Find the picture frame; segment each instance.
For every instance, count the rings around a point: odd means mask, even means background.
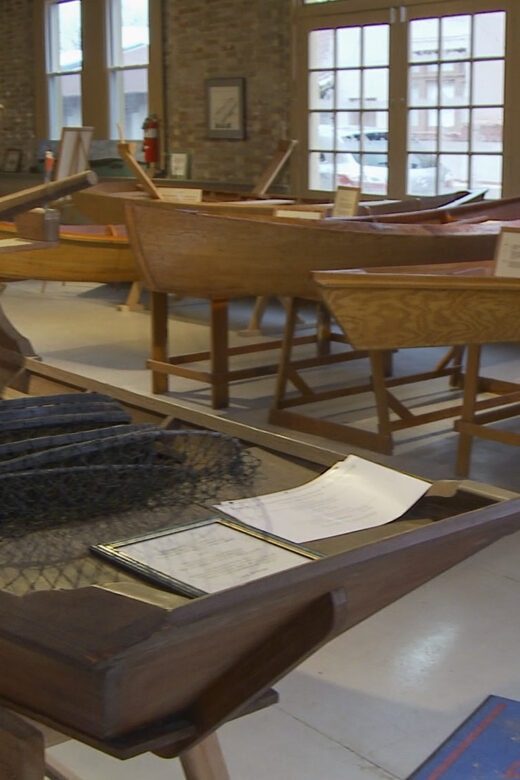
[[[21,167],[22,157],[22,152],[20,149],[12,148],[8,148],[5,152],[3,161],[2,166],[2,171],[10,173],[19,171]]]
[[[207,134],[210,139],[222,139],[241,140],[245,139],[245,78],[216,78],[206,80]]]
[[[174,179],[189,179],[191,171],[191,152],[185,149],[175,148],[171,150],[169,157],[169,176]]]
[[[109,543],[104,543],[91,546],[92,552],[170,591],[194,598],[231,587],[321,558],[323,554],[287,540],[264,532],[225,516],[217,515]]]

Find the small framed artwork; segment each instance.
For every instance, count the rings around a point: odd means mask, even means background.
[[[4,160],[3,159],[2,170],[4,172],[16,172],[20,170],[21,166],[22,156],[22,152],[20,149],[16,149],[10,148],[5,151]]]
[[[184,179],[188,179],[190,176],[190,171],[191,155],[189,151],[181,149],[174,149],[170,154],[170,171],[169,171],[171,178]]]
[[[207,127],[208,137],[216,139],[231,139],[240,140],[245,138],[245,78],[215,78],[206,81]]]

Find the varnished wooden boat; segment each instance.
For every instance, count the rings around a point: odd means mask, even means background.
[[[230,718],[240,714],[270,690],[270,686],[326,642],[497,539],[520,529],[520,500],[512,500],[443,519],[373,543],[354,544],[343,536],[331,541],[337,554],[234,588],[180,604],[174,608],[142,600],[94,587],[65,591],[39,591],[22,597],[0,592],[0,657],[4,672],[0,677],[0,694],[3,704],[122,759],[149,750],[168,758],[178,755],[209,735]],[[196,777],[214,777],[209,771]]]
[[[105,283],[134,281],[140,279],[124,226],[117,226],[109,230],[102,226],[91,225],[71,226],[60,226],[58,244],[43,254],[31,248],[21,249],[15,253],[5,254],[0,257],[0,277],[5,280],[35,279],[49,281],[84,281]],[[6,222],[0,222],[0,238],[17,234],[15,225]]]
[[[501,224],[456,224],[440,225],[349,223],[342,221],[289,224],[273,219],[251,219],[209,214],[170,208],[164,203],[135,202],[126,206],[126,217],[130,240],[143,276],[150,289],[213,299],[223,299],[252,295],[283,295],[306,298],[318,297],[309,272],[321,269],[350,268],[485,260],[493,257]]]
[[[520,435],[511,431],[489,428],[488,424],[519,415],[520,405],[520,384],[513,382],[479,376],[480,350],[483,344],[520,341],[520,278],[463,275],[452,276],[410,273],[395,275],[389,268],[386,274],[350,274],[342,272],[317,272],[313,277],[328,307],[354,347],[369,350],[372,358],[374,389],[379,388],[379,407],[384,406],[384,397],[390,398],[383,376],[377,375],[377,354],[388,349],[452,345],[467,346],[467,355],[463,403],[458,412],[459,419],[455,425],[460,434],[457,473],[468,474],[472,435],[520,446]],[[478,392],[494,393],[496,397],[477,401]],[[388,418],[387,434],[393,425]]]
[[[285,206],[308,208],[322,212],[326,216],[331,216],[333,204],[314,201],[304,201],[290,197],[270,197],[254,198],[252,194],[210,190],[203,190],[201,203],[189,202],[189,195],[184,195],[189,187],[172,184],[166,187],[161,185],[156,180],[158,191],[171,208],[192,208],[213,213],[238,214],[245,211],[249,214],[264,214],[271,215],[279,208]],[[155,202],[136,180],[123,180],[102,182],[74,195],[73,200],[78,210],[91,221],[98,224],[118,224],[124,221],[124,201],[142,200],[148,202]],[[366,215],[367,219],[379,215],[393,214],[424,209],[435,209],[453,202],[465,203],[469,199],[479,198],[482,194],[462,191],[445,195],[408,199],[391,203],[383,203],[379,204],[372,202],[368,205],[360,204],[359,215]]]
[[[459,221],[475,222],[493,220],[511,220],[520,219],[520,196],[510,198],[494,200],[480,200],[476,202],[466,202],[449,204],[431,209],[412,210],[403,214],[383,214],[376,217],[378,222],[399,223],[444,224]],[[365,221],[374,220],[372,216],[357,218]]]
[[[168,388],[168,374],[174,374],[212,384],[212,405],[217,408],[228,404],[228,386],[231,379],[244,379],[276,371],[276,365],[229,371],[228,356],[252,350],[246,347],[228,349],[227,320],[227,299],[249,296],[287,296],[293,298],[319,299],[319,295],[311,277],[311,271],[320,269],[395,266],[490,260],[494,256],[500,224],[399,225],[341,221],[324,224],[324,220],[292,223],[274,219],[240,218],[169,208],[167,204],[135,201],[126,205],[126,218],[130,241],[145,284],[152,292],[152,357],[148,364],[152,372],[153,392],[165,392]],[[166,298],[168,293],[206,298],[211,301],[211,352],[169,357],[166,326],[167,313]],[[211,371],[191,370],[186,364],[210,358]],[[278,341],[254,346],[255,351],[281,346]]]

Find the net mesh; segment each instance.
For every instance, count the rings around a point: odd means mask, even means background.
[[[125,579],[126,575],[88,555],[89,546],[183,521],[201,513],[200,505],[208,501],[215,504],[231,487],[234,494],[245,493],[255,474],[257,463],[237,439],[221,434],[204,431],[163,430],[151,423],[132,424],[126,411],[116,402],[102,394],[86,393],[2,401],[0,407],[0,587],[18,593],[40,588],[75,587],[105,580]]]

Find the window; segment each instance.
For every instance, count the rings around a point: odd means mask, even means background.
[[[388,108],[389,24],[345,27],[312,31],[309,36],[308,128],[309,148],[309,189],[332,190],[338,185],[362,186],[364,192],[385,194],[387,189]]]
[[[409,25],[409,42],[408,161],[408,191],[412,194],[431,194],[465,188],[487,188],[490,197],[499,197],[501,193],[505,49],[505,11],[413,19]],[[435,168],[422,178],[415,175],[411,162],[418,152],[428,152],[433,156]],[[427,81],[427,108],[420,108],[421,83]]]
[[[82,49],[81,38],[81,0],[63,0],[59,2],[49,2],[46,6],[46,66],[49,124],[49,138],[59,138],[62,126],[80,126],[82,122],[81,93]]]
[[[132,139],[141,137],[143,121],[148,113],[148,80],[149,46],[148,0],[110,0],[108,25],[109,33],[108,59],[110,118],[110,138],[119,138],[118,123],[122,127],[125,138]]]
[[[367,11],[334,9],[335,3],[305,0],[299,14],[299,68],[300,136],[307,139],[306,191],[331,191],[341,184],[360,185],[364,193],[383,196],[430,195],[464,188],[487,189],[487,197],[501,197],[503,173],[511,190],[513,179],[510,171],[501,171],[505,142],[518,136],[516,110],[506,111],[505,98],[506,69],[510,72],[509,84],[514,80],[516,52],[510,50],[506,58],[506,25],[510,0],[459,0],[401,5],[389,2],[386,8],[366,0]]]

